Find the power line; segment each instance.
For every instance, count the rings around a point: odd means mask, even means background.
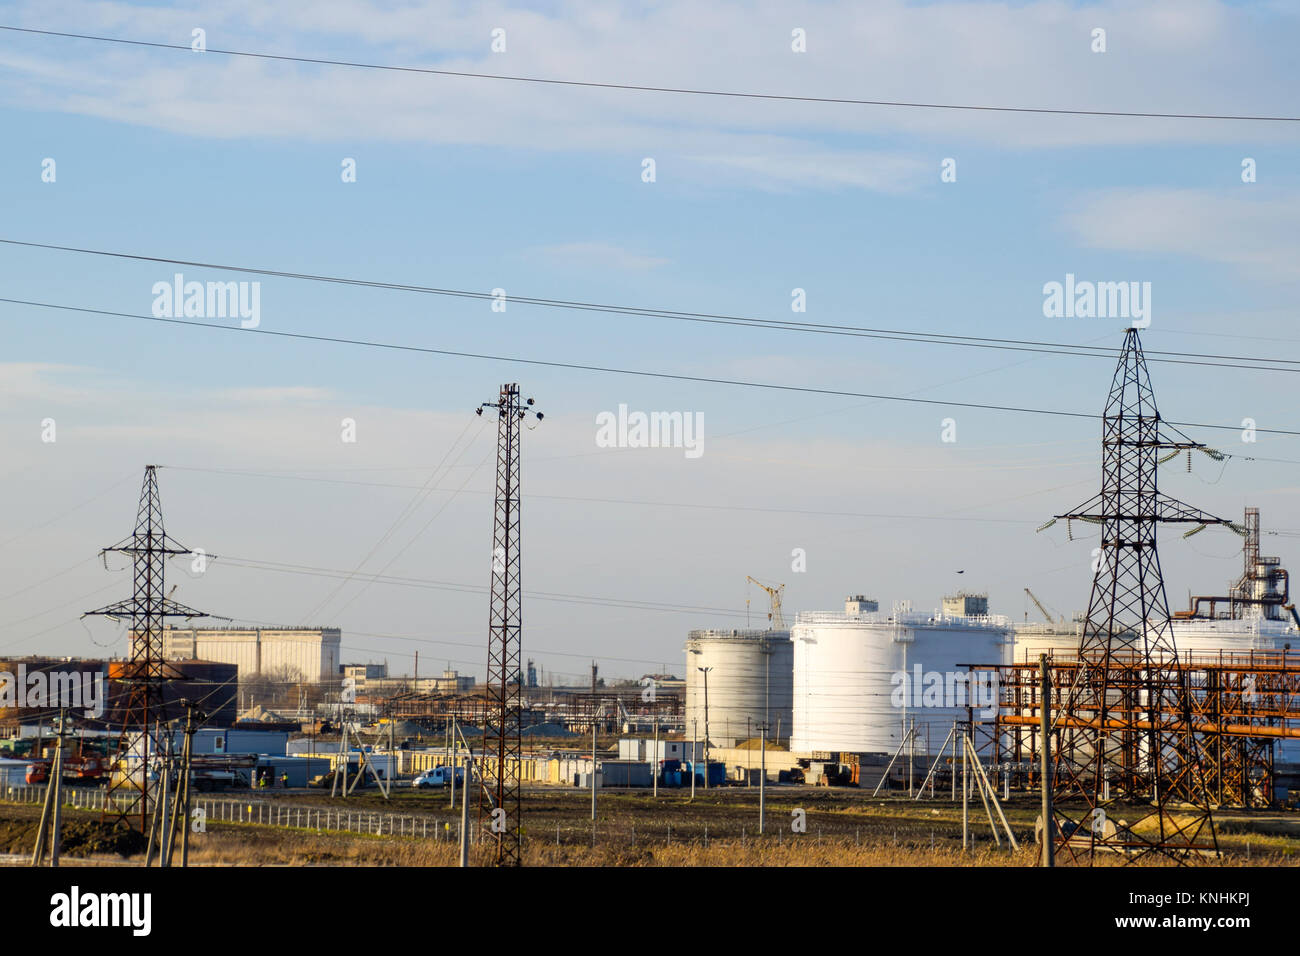
[[[915,515],[892,513],[867,513],[821,510],[780,508],[693,502],[664,501],[602,497],[539,494],[529,492],[528,498],[588,503],[623,504],[640,506],[768,513],[846,518],[872,518],[914,520],[968,521],[1015,524],[1037,524],[1037,521],[1005,518],[964,518],[945,515]],[[325,478],[287,474],[265,473],[166,465],[157,467],[182,471],[284,480],[294,480],[322,483],[410,490],[424,486]],[[454,493],[493,494],[490,490],[433,488],[433,491]]]
[[[317,57],[309,57],[214,48],[209,47],[202,52],[224,56],[383,71],[583,88],[772,101],[937,110],[1111,117],[1187,119],[1222,121],[1300,122],[1300,117],[1290,116],[1124,111],[983,105],[864,99],[843,97],[811,96],[615,83],[391,65]],[[0,30],[21,33],[194,53],[192,47],[185,45],[0,25]]]
[[[428,519],[415,534],[408,539],[406,543],[392,555],[380,570],[380,574],[385,573],[416,541],[420,539],[433,523],[454,501],[476,475],[479,469],[494,456],[488,453],[466,477],[459,488],[452,490],[450,496]],[[368,583],[354,593],[336,612],[340,614],[353,604],[367,588]]]
[[[1116,360],[1120,351],[1114,347],[868,327],[789,320],[771,320],[751,316],[663,309],[511,294],[505,298],[512,303],[576,311],[585,311],[699,323],[920,343]],[[0,244],[146,262],[150,262],[291,279],[477,300],[496,300],[496,296],[487,292],[365,279],[136,254],[2,238]],[[1151,350],[1144,352],[1149,361],[1207,367],[1300,372],[1300,360],[1234,355]]]
[[[459,351],[303,333],[223,325],[189,319],[168,318],[0,297],[0,302],[191,327],[266,335],[297,340],[323,342],[414,353],[462,358],[676,381],[761,389],[784,392],[858,398],[952,408],[963,408],[1072,418],[1093,421],[1101,420],[1103,415],[1062,410],[898,396],[805,386],[660,372]],[[1240,426],[1165,420],[1168,425],[1195,428],[1240,431]],[[1300,436],[1300,430],[1274,429],[1255,427],[1256,434]]]
[[[473,425],[473,421],[467,421],[464,428],[444,454],[442,459],[419,488],[416,495],[408,502],[383,535],[372,546],[356,567],[355,571],[359,573],[366,564],[408,518],[413,516],[418,509],[436,488],[436,481],[443,466]],[[306,618],[313,618],[334,600],[351,579],[350,576],[339,583],[307,613]],[[462,449],[457,457],[456,462],[468,451],[477,436],[477,432]]]
[[[251,569],[332,578],[359,579],[367,582],[409,587],[477,593],[485,593],[490,589],[486,586],[423,578],[389,575],[382,573],[359,573],[336,569],[222,555],[209,555],[209,560],[219,560],[228,565]],[[557,602],[646,610],[701,614],[706,613],[743,617],[745,612],[734,609],[615,598],[557,592],[525,590],[524,594],[533,599]]]
[[[37,525],[32,526],[0,542],[0,547],[4,547],[34,531],[40,530],[61,520],[76,511],[102,498],[127,481],[136,478],[136,474],[132,474],[121,479],[93,497],[73,506],[51,518]]]

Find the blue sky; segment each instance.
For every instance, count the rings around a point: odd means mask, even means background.
[[[1042,285],[1066,276],[1153,284],[1148,348],[1291,357],[1300,243],[1296,124],[962,113],[600,91],[280,63],[0,32],[0,238],[471,290],[922,331],[1118,346],[1123,322],[1042,317]],[[833,608],[849,591],[931,607],[955,585],[989,588],[994,610],[1021,618],[1025,585],[1066,613],[1087,603],[1089,546],[1034,527],[1093,493],[1099,471],[1096,423],[680,383],[283,340],[0,304],[0,428],[6,447],[0,565],[11,623],[0,629],[0,651],[98,653],[122,635],[75,618],[128,586],[93,560],[50,578],[130,531],[141,466],[160,462],[168,527],[183,542],[224,556],[353,570],[416,493],[431,472],[468,423],[473,443],[438,485],[466,491],[429,497],[363,570],[452,583],[488,583],[492,435],[469,413],[504,381],[519,380],[548,416],[526,439],[525,490],[538,495],[525,510],[526,589],[744,611],[746,574],[785,583],[791,610]],[[604,5],[224,4],[218,13],[177,4],[10,3],[3,24],[185,44],[200,25],[211,47],[570,79],[828,96],[1070,108],[1285,115],[1294,111],[1296,8],[1281,4],[716,4],[605,9]],[[478,301],[262,278],[262,327],[493,354],[964,401],[1100,412],[1112,369],[1104,362],[511,306],[500,316]],[[477,593],[352,584],[314,621],[343,627],[348,656],[410,669],[410,656],[480,672],[487,598]],[[679,669],[685,630],[744,619],[528,600],[524,652],[558,675],[578,674],[592,655],[612,674]],[[4,297],[147,314],[168,266],[5,246],[0,251]],[[1288,374],[1152,365],[1163,414],[1171,419],[1292,429]],[[199,579],[174,574],[180,601],[242,620],[297,623],[334,588],[334,581],[216,563]],[[1266,528],[1300,529],[1294,464],[1203,461],[1191,476],[1171,467],[1166,490],[1229,517],[1259,504]],[[618,406],[703,413],[706,453],[595,447],[595,415]],[[1170,600],[1220,586],[1238,567],[1236,540],[1220,532],[1164,549]],[[1300,460],[1297,439],[1197,433],[1228,452]],[[929,517],[926,521],[559,500],[558,496]],[[358,420],[358,443],[339,441],[341,418]],[[940,443],[940,419],[957,419],[957,443]],[[808,30],[808,53],[790,51],[791,28]],[[489,51],[493,27],[507,28],[507,53]],[[790,314],[793,288],[807,290],[808,313]],[[247,278],[181,267],[188,280]],[[58,421],[57,443],[39,441],[44,417]],[[1095,26],[1107,29],[1107,53],[1089,51]],[[944,157],[957,159],[957,182],[939,181]],[[1241,182],[1242,157],[1257,161],[1258,182]],[[218,475],[211,468],[328,480]],[[340,182],[343,158],[357,160],[357,183]],[[808,572],[790,570],[793,548],[808,551]],[[642,158],[656,158],[656,182],[641,182]],[[57,182],[41,182],[43,158],[56,159]],[[1291,558],[1276,537],[1263,550]]]

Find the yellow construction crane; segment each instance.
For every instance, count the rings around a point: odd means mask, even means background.
[[[751,576],[747,576],[747,581],[756,585],[766,592],[770,597],[769,629],[782,630],[786,629],[782,611],[782,596],[785,584],[780,584],[775,587],[769,586]],[[749,605],[749,601],[747,597],[747,612]]]
[[[1054,619],[1045,606],[1039,600],[1028,587],[1024,587],[1024,592],[1044,616],[1048,624],[1054,623]],[[1027,610],[1025,617],[1027,622]]]

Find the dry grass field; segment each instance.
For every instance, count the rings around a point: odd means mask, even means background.
[[[737,787],[698,792],[693,802],[685,792],[607,791],[600,795],[598,820],[593,833],[588,792],[548,786],[525,793],[525,864],[537,866],[764,866],[789,867],[882,866],[1029,866],[1034,861],[1033,822],[1038,808],[1030,800],[1010,800],[1005,809],[1020,847],[1017,851],[995,843],[981,804],[975,800],[969,809],[973,849],[961,850],[961,807],[950,802],[875,798],[862,791],[805,787],[772,789],[767,801],[766,836],[757,837],[758,792]],[[272,792],[255,798],[271,806],[300,808],[307,819],[317,810],[344,808],[355,815],[398,813],[419,836],[363,833],[209,820],[206,832],[191,836],[192,865],[339,866],[455,866],[459,857],[455,839],[460,812],[448,808],[448,794],[403,788],[386,801],[376,790],[357,794],[344,802],[317,791]],[[1300,863],[1300,813],[1222,813],[1217,820],[1221,866],[1291,866]],[[63,856],[70,863],[79,858],[118,865],[138,865],[144,858],[138,847],[98,832],[98,813],[65,811],[67,842]],[[4,805],[0,807],[0,854],[29,855],[38,813],[36,807]],[[476,845],[471,862],[482,862]]]

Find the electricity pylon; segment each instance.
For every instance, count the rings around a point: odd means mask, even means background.
[[[520,678],[522,617],[520,530],[520,425],[530,413],[540,422],[544,414],[534,411],[532,397],[521,403],[518,384],[503,384],[496,403],[484,403],[476,410],[495,409],[498,415],[497,475],[493,543],[484,740],[484,774],[479,804],[480,825],[487,823],[496,866],[517,866],[522,864],[520,771],[521,749],[521,682]]]
[[[115,545],[104,549],[101,554],[116,552],[132,556],[134,590],[133,597],[85,614],[130,619],[129,650],[118,680],[127,690],[120,714],[122,722],[116,757],[110,756],[110,774],[103,812],[105,819],[117,818],[147,834],[152,807],[150,771],[163,772],[156,767],[166,750],[163,744],[163,687],[169,675],[163,656],[163,621],[168,617],[196,618],[208,615],[168,599],[164,587],[164,569],[168,557],[192,553],[165,534],[155,466],[148,465],[145,471],[134,534]]]
[[[1116,852],[1132,863],[1156,853],[1183,865],[1219,852],[1202,768],[1201,740],[1193,725],[1189,694],[1181,687],[1176,649],[1157,548],[1157,528],[1166,523],[1233,525],[1159,492],[1156,475],[1161,462],[1191,450],[1210,451],[1160,420],[1137,330],[1127,330],[1103,418],[1102,491],[1062,519],[1096,524],[1101,532],[1091,596],[1079,648],[1080,668],[1053,720],[1057,754],[1054,777],[1057,861],[1092,863],[1099,852]],[[1120,661],[1137,661],[1141,667],[1119,667]]]

